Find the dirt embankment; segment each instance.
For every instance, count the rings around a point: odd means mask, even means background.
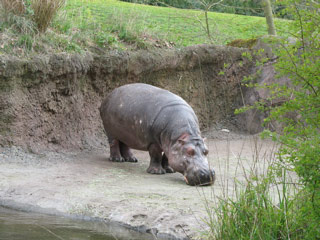
[[[208,45],[200,45],[177,50],[162,50],[130,52],[112,52],[106,55],[95,55],[89,54],[77,55],[59,54],[48,56],[40,56],[27,60],[4,56],[0,56],[0,146],[17,145],[35,152],[42,149],[60,149],[73,150],[87,148],[98,148],[105,144],[106,140],[97,110],[103,97],[116,87],[127,83],[142,82],[165,88],[181,96],[192,105],[200,120],[202,128],[214,123],[234,122],[234,109],[242,105],[242,91],[240,83],[244,76],[249,74],[253,64],[242,56],[243,49],[230,47],[223,47]]]

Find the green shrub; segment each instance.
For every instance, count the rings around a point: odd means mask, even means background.
[[[268,99],[257,102],[253,107],[265,111],[269,111],[269,117],[264,120],[266,124],[276,121],[283,127],[278,132],[264,131],[263,136],[270,137],[281,144],[279,151],[279,162],[283,163],[283,168],[290,168],[297,174],[299,183],[301,184],[299,192],[292,201],[292,207],[288,215],[286,216],[292,230],[290,234],[296,233],[298,237],[290,239],[320,239],[320,135],[320,20],[318,16],[320,8],[320,2],[309,0],[284,0],[280,3],[286,6],[284,14],[292,16],[294,20],[290,30],[291,35],[296,38],[290,40],[281,38],[270,40],[278,60],[274,65],[277,73],[277,77],[289,77],[291,81],[289,85],[272,84],[266,87],[271,95]],[[270,104],[276,99],[281,99],[283,103],[275,105]]]
[[[286,0],[281,3],[287,5],[286,12],[295,17],[294,23],[290,32],[295,36],[294,43],[290,43],[286,40],[277,41],[275,49],[275,54],[280,57],[275,65],[278,77],[287,76],[290,78],[292,86],[281,86],[277,84],[269,87],[272,94],[271,98],[281,98],[285,100],[283,104],[270,108],[270,116],[265,120],[266,122],[275,121],[282,123],[283,129],[280,134],[267,131],[266,134],[271,135],[282,144],[280,151],[280,155],[281,161],[284,161],[292,165],[306,189],[319,196],[320,186],[320,83],[320,18],[317,17],[320,9],[320,3],[310,0]]]

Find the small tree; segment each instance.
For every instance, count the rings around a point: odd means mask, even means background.
[[[262,4],[262,5],[266,19],[268,30],[268,34],[271,35],[276,35],[276,31],[273,19],[272,9],[270,0],[261,0]]]
[[[198,0],[199,3],[203,9],[205,16],[205,27],[207,35],[209,39],[212,39],[211,36],[209,24],[208,13],[214,6],[219,4],[224,0]]]

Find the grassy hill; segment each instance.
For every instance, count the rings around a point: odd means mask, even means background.
[[[86,50],[130,49],[156,47],[179,47],[197,44],[210,43],[221,45],[236,39],[248,39],[267,34],[265,18],[212,12],[208,14],[210,30],[210,38],[205,27],[205,20],[203,11],[159,7],[122,2],[115,0],[68,0],[46,34],[39,35],[33,28],[32,22],[17,18],[12,20],[11,24],[0,23],[0,53],[15,54],[27,54],[55,52],[79,52]],[[278,35],[286,35],[286,31],[289,21],[277,19],[276,23]],[[19,31],[15,30],[17,25],[22,25]]]

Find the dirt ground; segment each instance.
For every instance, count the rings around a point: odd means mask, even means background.
[[[98,149],[85,152],[67,153],[48,152],[39,154],[28,153],[17,147],[5,148],[0,148],[0,205],[30,211],[71,216],[75,216],[86,219],[99,219],[108,222],[115,222],[136,230],[153,234],[155,238],[174,239],[180,239],[201,238],[201,234],[207,227],[204,221],[208,216],[205,209],[207,203],[215,207],[219,197],[232,197],[235,181],[243,182],[245,178],[244,171],[254,168],[261,173],[265,170],[275,151],[275,145],[269,141],[261,141],[259,137],[238,134],[224,130],[205,132],[208,138],[207,143],[209,150],[209,163],[215,169],[217,176],[216,182],[213,186],[205,187],[193,187],[186,185],[181,174],[177,173],[161,175],[153,175],[146,173],[149,162],[148,152],[134,151],[139,163],[118,163],[108,161],[108,149]]]

